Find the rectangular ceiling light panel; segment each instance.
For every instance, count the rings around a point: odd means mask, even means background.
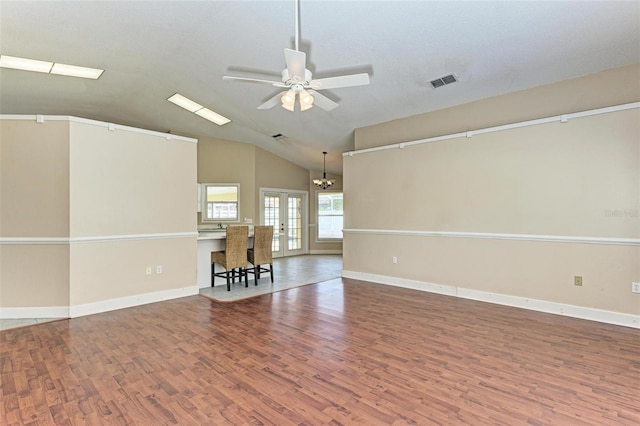
[[[0,67],[20,70],[54,74],[68,76],[93,79],[98,79],[105,70],[57,63],[3,55],[0,55]]]
[[[0,55],[0,67],[21,70],[45,73],[49,73],[54,63],[50,62],[42,61],[11,56],[5,55]]]
[[[177,93],[166,99],[169,101],[189,111],[194,113],[199,110],[205,107]]]
[[[202,108],[194,113],[220,126],[232,121],[218,114],[213,111],[206,108]]]
[[[93,79],[98,79],[105,70],[100,69],[90,68],[71,65],[56,63],[52,66],[51,73],[53,74],[62,75],[75,77]]]
[[[214,123],[221,126],[225,124],[230,122],[231,120],[183,96],[177,93],[166,99],[173,103]]]

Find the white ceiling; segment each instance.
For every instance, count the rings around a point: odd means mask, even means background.
[[[309,169],[322,170],[322,150],[328,150],[327,170],[341,174],[342,152],[353,149],[353,129],[630,64],[640,62],[640,1],[338,1],[300,0],[300,50],[307,52],[307,66],[317,79],[347,73],[369,72],[371,85],[322,91],[341,105],[330,113],[316,107],[308,111],[291,113],[278,106],[270,110],[255,109],[280,90],[266,85],[223,81],[222,75],[258,76],[257,72],[270,74],[277,80],[285,66],[283,49],[294,47],[294,1],[115,1],[41,2],[1,0],[0,5],[0,53],[10,55],[106,69],[101,78],[95,81],[5,69],[0,69],[0,112],[4,114],[52,114],[77,116],[165,132],[217,138],[252,143]],[[233,122],[220,127],[165,101],[176,91],[230,118]],[[461,81],[434,91],[428,81],[454,72]],[[279,141],[272,138],[277,132],[287,137]]]

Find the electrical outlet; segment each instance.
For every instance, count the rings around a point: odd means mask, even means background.
[[[640,282],[632,282],[632,292],[635,293],[640,293]]]
[[[156,273],[158,274],[162,274],[163,270],[163,269],[162,265],[157,265],[156,268]]]
[[[396,256],[393,256],[392,258],[392,262],[393,264],[397,264],[398,262],[398,260]]]
[[[574,285],[577,286],[582,286],[583,282],[582,280],[582,276],[574,276]]]
[[[151,275],[152,272],[152,268],[149,266],[147,266],[146,269],[146,275]]]

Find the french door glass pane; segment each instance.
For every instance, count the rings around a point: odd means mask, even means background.
[[[279,203],[280,201],[280,196],[276,195],[274,196],[268,195],[264,195],[264,220],[265,225],[270,225],[274,227],[274,237],[272,245],[272,251],[280,251],[279,231],[280,209]]]
[[[288,202],[288,250],[297,250],[302,249],[302,197],[289,195]]]

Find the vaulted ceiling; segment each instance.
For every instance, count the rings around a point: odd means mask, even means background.
[[[370,74],[371,85],[327,90],[322,93],[340,105],[330,113],[317,107],[304,112],[290,112],[278,106],[266,111],[255,108],[280,90],[267,85],[222,81],[223,74],[278,79],[285,66],[283,49],[294,47],[295,0],[269,1],[0,1],[0,54],[106,69],[97,81],[0,68],[0,113],[70,115],[191,136],[206,136],[254,144],[312,170],[322,169],[322,151],[327,150],[327,171],[341,174],[342,152],[353,149],[353,129],[635,63],[640,62],[640,1],[338,1],[300,0],[300,50],[307,52],[307,66],[317,78],[365,72]],[[220,127],[165,101],[177,92],[233,120]],[[453,73],[460,81],[436,90],[430,87],[429,81]]]

